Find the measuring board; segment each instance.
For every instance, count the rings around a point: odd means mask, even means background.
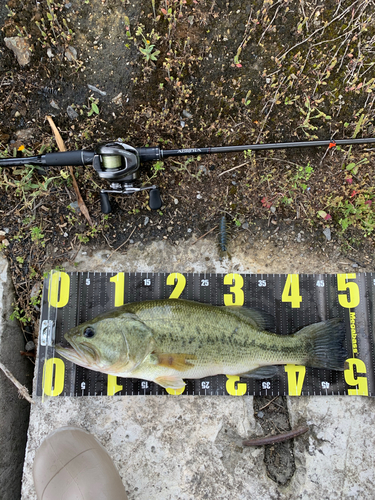
[[[373,301],[375,286],[375,273],[330,275],[324,274],[301,275],[295,274],[236,274],[126,273],[97,273],[93,272],[69,273],[52,271],[44,283],[39,338],[36,395],[45,397],[62,396],[163,395],[268,395],[358,395],[371,396],[375,395],[374,372],[375,362]],[[234,376],[220,375],[199,380],[185,379],[186,385],[182,390],[165,389],[155,383],[137,379],[123,378],[92,371],[78,366],[60,357],[55,351],[55,344],[63,341],[64,334],[71,328],[126,303],[169,298],[180,298],[220,306],[242,306],[263,310],[275,318],[275,333],[282,335],[294,333],[310,324],[333,318],[341,318],[345,323],[346,329],[347,369],[342,372],[312,368],[296,365],[280,365],[276,377],[261,380]]]

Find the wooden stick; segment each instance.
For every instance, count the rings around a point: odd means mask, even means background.
[[[251,162],[245,162],[245,163],[238,165],[234,167],[219,174],[218,173],[218,177],[219,177],[225,174],[241,167],[246,165],[250,163]]]
[[[203,238],[218,227],[217,225],[210,230],[204,234],[192,243],[192,245],[193,245],[201,239]]]
[[[282,442],[296,437],[307,432],[309,427],[303,426],[305,427],[300,427],[293,430],[282,433],[276,435],[272,435],[264,437],[247,440],[242,442],[244,446],[258,446],[269,445]]]
[[[93,224],[86,205],[85,204],[80,193],[78,185],[74,175],[73,167],[69,166],[70,173],[72,180],[74,189],[77,197],[78,205],[82,213],[90,225],[93,226]],[[59,148],[60,152],[67,151],[63,140],[51,116],[46,116],[46,120],[47,119],[51,127],[55,137],[57,144]]]
[[[30,396],[28,391],[26,387],[21,384],[4,365],[0,362],[0,368],[8,379],[17,387],[20,396],[21,396],[25,399],[32,404],[36,404]]]
[[[127,243],[131,237],[134,232],[136,228],[136,226],[131,233],[126,241],[124,242],[117,248],[112,252],[104,262],[104,263],[108,261],[114,253]]]

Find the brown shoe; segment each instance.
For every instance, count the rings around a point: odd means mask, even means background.
[[[127,500],[125,489],[119,474],[106,450],[93,435],[83,429],[72,427],[63,427],[51,433],[42,443],[36,452],[33,470],[34,482],[38,500]]]

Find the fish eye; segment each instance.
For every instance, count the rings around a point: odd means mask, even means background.
[[[89,327],[85,329],[84,334],[83,332],[84,337],[88,338],[92,338],[95,334],[95,331],[90,327]]]

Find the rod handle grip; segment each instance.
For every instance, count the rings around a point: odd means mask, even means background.
[[[94,152],[90,151],[80,150],[74,151],[59,152],[51,153],[47,153],[42,156],[43,160],[43,164],[47,166],[83,166],[89,163],[92,163]]]

